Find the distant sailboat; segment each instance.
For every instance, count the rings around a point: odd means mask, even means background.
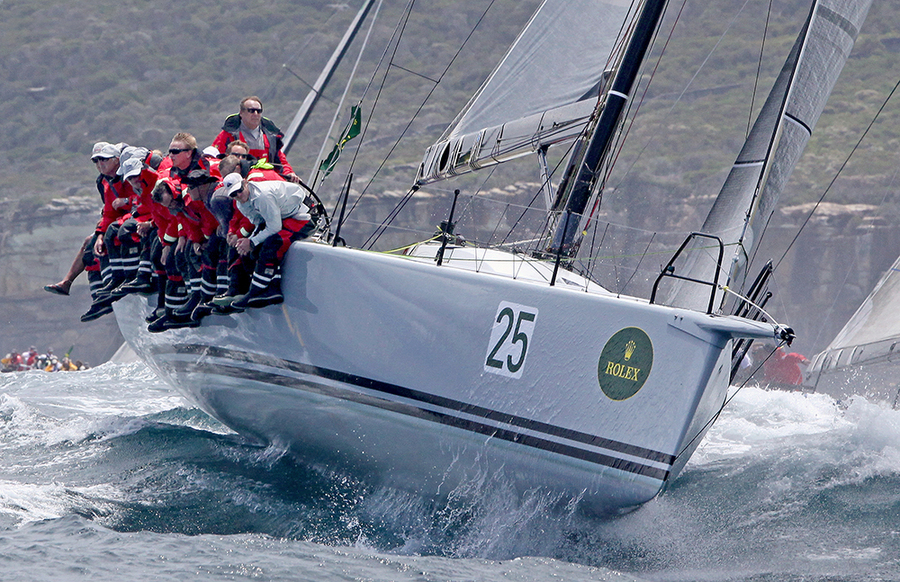
[[[402,254],[385,254],[310,241],[294,243],[286,257],[283,276],[284,304],[206,320],[201,327],[148,334],[142,319],[148,302],[131,295],[114,306],[123,334],[136,353],[196,405],[243,435],[287,447],[302,459],[375,475],[392,484],[438,496],[480,471],[503,471],[521,490],[537,487],[570,495],[592,512],[618,512],[651,500],[677,476],[724,405],[731,375],[734,339],[786,340],[793,338],[788,327],[724,313],[725,287],[740,290],[749,256],[820,113],[866,15],[871,0],[817,0],[708,219],[658,277],[650,299],[612,293],[574,269],[590,208],[603,188],[603,177],[646,55],[667,4],[665,0],[545,0],[502,61],[443,137],[427,150],[416,179],[416,187],[530,154],[543,158],[549,146],[577,143],[556,193],[547,192],[545,220],[530,255],[503,247],[466,244],[452,234],[452,213],[438,239],[414,244]]]
[[[884,274],[873,290],[825,350],[813,357],[806,373],[804,384],[807,388],[839,398],[857,395],[889,403],[894,409],[900,407],[900,330],[900,257]]]

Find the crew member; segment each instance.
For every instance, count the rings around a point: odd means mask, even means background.
[[[239,237],[234,245],[238,253],[243,256],[255,255],[256,263],[249,292],[231,304],[236,308],[261,307],[282,302],[281,283],[281,262],[292,241],[299,240],[309,235],[313,229],[308,208],[304,202],[306,193],[299,185],[288,182],[271,181],[254,183],[235,172],[224,177],[223,184],[224,192],[237,201],[237,209],[256,226],[256,232],[249,236]]]
[[[241,100],[239,113],[229,115],[226,119],[221,131],[212,144],[218,149],[220,153],[225,154],[228,145],[237,139],[249,145],[249,154],[259,160],[266,159],[283,178],[295,183],[299,183],[300,179],[289,164],[283,151],[283,132],[270,120],[262,115],[263,109],[260,99],[254,95]]]

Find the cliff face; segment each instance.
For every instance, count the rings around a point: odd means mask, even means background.
[[[42,354],[51,348],[58,356],[72,349],[71,357],[95,365],[107,361],[123,342],[114,318],[108,316],[87,324],[80,322],[80,317],[88,308],[91,301],[86,276],[80,275],[67,298],[42,291],[43,285],[59,281],[68,270],[85,237],[92,233],[97,219],[96,211],[78,211],[77,203],[72,211],[44,209],[41,219],[23,222],[13,231],[7,223],[0,240],[0,327],[3,331],[0,341],[0,352],[21,351],[32,345]]]

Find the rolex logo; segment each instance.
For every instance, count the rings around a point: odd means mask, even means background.
[[[625,361],[629,361],[634,353],[636,346],[635,342],[633,341],[628,341],[626,345],[624,357]]]
[[[597,376],[600,388],[606,397],[616,401],[627,400],[640,391],[650,375],[653,363],[653,345],[648,335],[642,329],[635,327],[625,327],[614,334],[606,342],[598,360]]]

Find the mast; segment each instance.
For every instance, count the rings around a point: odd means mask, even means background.
[[[285,133],[283,149],[284,153],[288,153],[297,136],[306,122],[324,87],[329,81],[363,22],[375,0],[366,0],[362,6],[323,70],[320,74]]]
[[[565,216],[560,216],[549,252],[562,254],[568,257],[574,256],[577,251],[579,242],[576,236],[580,229],[581,219],[596,184],[600,168],[618,128],[645,55],[659,25],[667,0],[646,0],[636,21],[634,31],[628,43],[594,130],[580,160],[573,157],[570,163],[569,174],[577,164],[574,180],[565,180],[557,197],[559,201],[566,200]]]

